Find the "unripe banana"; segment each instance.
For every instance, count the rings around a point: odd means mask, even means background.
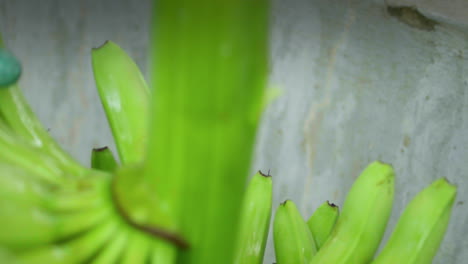
[[[291,200],[287,200],[279,206],[275,214],[273,234],[274,236],[274,243],[276,258],[278,264],[304,264],[309,263],[316,251],[314,240],[306,223],[302,217],[295,204]]]
[[[372,264],[392,264],[396,263],[415,264],[430,264],[443,238],[448,225],[453,204],[456,196],[457,188],[442,178],[435,181],[429,186],[420,192],[407,206],[400,218],[388,242],[382,251]]]
[[[100,223],[106,219],[112,214],[109,208],[99,209],[92,209],[88,211],[63,214],[51,214],[43,209],[36,206],[14,201],[3,200],[0,203],[0,224],[3,230],[0,234],[0,244],[11,248],[22,249],[36,246],[64,239],[86,230]]]
[[[50,244],[21,253],[18,258],[18,262],[22,264],[45,264],[82,263],[87,263],[104,245],[110,241],[120,225],[117,221],[109,221],[98,226],[76,238],[61,244]]]
[[[152,241],[151,240],[150,257],[150,262],[148,263],[155,264],[165,263],[170,264],[175,264],[177,259],[177,252],[173,246],[165,241],[164,241],[157,238]]]
[[[30,174],[34,175],[37,180],[41,180],[50,184],[62,184],[64,181],[63,172],[60,164],[43,150],[33,146],[31,144],[27,143],[16,135],[12,135],[6,131],[0,130],[0,154],[0,162],[14,167],[18,167]],[[4,169],[1,167],[0,171]]]
[[[111,151],[108,147],[104,147],[102,148],[95,148],[92,150],[91,159],[91,166],[92,168],[108,172],[112,172],[118,167],[117,162],[114,157]]]
[[[263,259],[266,242],[268,235],[272,206],[272,180],[270,175],[265,175],[258,171],[251,180],[246,192],[241,210],[239,231],[238,232],[237,245],[235,253],[235,264],[259,264],[263,263]]]
[[[138,67],[132,59],[116,44],[109,40],[100,47],[92,50],[92,63],[93,71],[100,98],[110,125],[119,155],[122,164],[138,162],[142,161],[145,153],[147,137],[147,126],[149,119],[149,109],[150,93],[146,83]]]
[[[110,242],[101,249],[99,251],[98,255],[92,260],[91,264],[104,264],[119,263],[124,251],[126,250],[126,245],[128,242],[129,235],[129,231],[120,225],[117,232]]]
[[[394,172],[391,166],[377,161],[370,164],[362,173],[354,183],[347,196],[340,216],[332,233],[320,250],[309,264],[355,264],[368,263],[372,258],[378,246],[385,231],[385,228],[391,213],[394,191]]]
[[[131,232],[129,239],[129,242],[122,257],[121,262],[123,264],[127,264],[146,263],[149,258],[150,246],[152,242],[148,237],[148,236],[139,232]]]
[[[307,224],[311,232],[314,240],[318,251],[326,241],[331,233],[339,216],[339,208],[334,204],[332,204],[327,201],[317,208],[310,218],[307,222]]]
[[[34,175],[25,171],[21,168],[6,164],[0,162],[1,173],[0,182],[0,198],[11,202],[15,201],[21,203],[25,203],[38,206],[38,208],[42,208],[50,212],[58,212],[62,213],[80,211],[96,208],[102,208],[107,202],[105,198],[108,192],[109,184],[109,179],[105,177],[101,177],[101,173],[93,173],[86,183],[87,187],[80,190],[67,190],[67,188],[57,188],[57,186],[50,186],[34,178]]]

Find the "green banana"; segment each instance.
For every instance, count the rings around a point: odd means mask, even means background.
[[[15,201],[2,201],[0,204],[0,224],[4,229],[0,235],[0,244],[13,249],[23,249],[32,247],[61,240],[86,230],[109,218],[111,210],[104,208],[99,208],[83,212],[54,215],[47,212],[47,211],[37,207]]]
[[[2,175],[0,178],[0,197],[11,201],[24,202],[37,205],[52,212],[70,212],[101,207],[105,202],[104,198],[109,188],[109,181],[104,177],[99,178],[99,174],[93,173],[93,177],[86,182],[87,187],[83,189],[83,184],[80,190],[73,190],[73,187],[68,186],[68,190],[56,185],[49,185],[34,179],[31,174],[18,167],[14,167],[9,164],[0,163]],[[70,182],[70,186],[77,183]]]
[[[307,222],[308,227],[311,232],[315,242],[318,251],[326,241],[331,233],[339,216],[339,208],[334,204],[332,204],[327,201],[320,206],[312,215]]]
[[[102,148],[95,148],[92,150],[91,161],[91,167],[95,169],[106,171],[108,172],[112,172],[116,169],[118,165],[111,151],[108,147],[104,147]]]
[[[395,263],[416,264],[427,264],[431,263],[443,238],[450,219],[451,212],[457,192],[457,188],[442,178],[435,181],[429,186],[423,190],[407,205],[385,247],[371,264],[391,264]]]
[[[152,242],[147,235],[140,232],[131,232],[129,239],[128,245],[127,245],[121,260],[121,264],[126,264],[147,263],[147,261],[150,257],[150,249]]]
[[[295,204],[291,200],[287,200],[279,206],[276,212],[273,226],[274,244],[276,259],[278,264],[308,264],[316,252],[316,248],[313,237],[309,230],[307,225],[302,217]]]
[[[57,162],[62,167],[73,175],[80,176],[87,170],[61,149],[58,145],[43,127],[30,108],[21,92],[16,84],[15,84],[5,89],[0,89],[0,114],[2,123],[8,126],[16,135],[37,148],[41,149]],[[6,132],[3,128],[2,131]]]
[[[92,65],[97,88],[112,131],[122,164],[140,162],[144,159],[147,137],[147,125],[149,121],[149,111],[150,93],[146,83],[139,69],[132,59],[117,45],[108,40],[105,44],[98,48],[92,50]]]
[[[97,256],[92,260],[91,264],[101,264],[118,263],[123,253],[126,248],[126,243],[128,243],[129,231],[121,226],[119,226],[118,231],[110,242],[102,248],[100,250]]]
[[[270,175],[265,175],[259,172],[253,176],[245,194],[243,204],[241,209],[240,224],[238,232],[237,243],[235,253],[235,259],[234,263],[239,264],[259,264],[263,263],[264,252],[269,229],[272,206],[272,180]]]
[[[174,246],[164,241],[158,239],[154,239],[151,244],[150,259],[150,263],[153,264],[158,264],[163,263],[167,264],[176,263],[177,257],[177,253],[174,249]]]
[[[112,239],[119,226],[118,221],[108,221],[103,223],[78,237],[71,240],[56,244],[51,244],[29,250],[19,254],[18,259],[19,263],[30,264],[42,264],[46,263],[51,264],[76,263],[86,263],[90,260]]]
[[[391,212],[394,193],[394,173],[393,168],[389,165],[376,161],[367,166],[367,167],[354,183],[349,192],[344,203],[342,212],[330,236],[309,264],[357,264],[370,262],[377,249],[385,230]]]
[[[59,164],[42,149],[30,145],[17,137],[2,130],[0,130],[0,149],[4,150],[0,152],[0,162],[10,164],[28,172],[40,179],[51,184],[60,184],[65,182],[64,174]]]

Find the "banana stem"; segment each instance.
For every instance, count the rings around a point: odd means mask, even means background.
[[[267,33],[268,1],[238,0],[234,1],[200,0],[180,1],[163,0],[154,2],[151,55],[152,95],[148,155],[144,174],[147,182],[154,191],[160,214],[166,216],[158,221],[161,226],[176,226],[189,241],[192,250],[182,252],[181,263],[232,263],[241,201],[250,166],[252,149],[263,101],[267,70]]]

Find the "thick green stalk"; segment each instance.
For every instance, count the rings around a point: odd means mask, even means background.
[[[138,67],[130,57],[119,46],[109,41],[98,48],[92,50],[92,64],[97,87],[101,100],[103,106],[112,131],[119,154],[122,164],[141,162],[144,158],[147,139],[147,132],[149,100],[150,93],[145,81]]]
[[[212,0],[182,1],[162,0],[155,1],[151,51],[152,81],[153,94],[147,166],[145,170],[146,181],[152,186],[161,212],[170,221],[159,224],[168,225],[177,224],[191,245],[191,250],[182,252],[181,263],[232,263],[233,251],[241,201],[251,159],[251,154],[262,104],[267,71],[267,31],[268,1],[233,0],[223,1]]]

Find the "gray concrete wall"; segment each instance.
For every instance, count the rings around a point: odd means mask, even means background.
[[[468,8],[462,0],[449,4],[444,0],[387,1],[388,5],[415,5],[429,20],[410,13],[389,14],[384,0],[308,0],[286,1],[275,0],[273,6],[271,83],[280,87],[284,93],[267,108],[260,128],[253,169],[271,170],[275,181],[275,206],[287,198],[293,199],[307,218],[322,201],[329,200],[341,205],[350,186],[366,164],[377,159],[393,164],[397,172],[395,205],[388,229],[393,228],[403,208],[417,192],[439,177],[446,177],[459,186],[459,192],[448,232],[434,263],[465,263],[468,258],[468,209],[468,135],[468,38],[464,14],[468,13]],[[24,63],[24,74],[21,84],[32,106],[54,137],[81,162],[87,164],[91,147],[114,144],[94,86],[88,50],[111,38],[127,50],[142,68],[146,69],[147,34],[149,18],[149,1],[112,0],[60,1],[0,0],[0,29],[8,45]],[[265,264],[275,261],[270,238]]]

